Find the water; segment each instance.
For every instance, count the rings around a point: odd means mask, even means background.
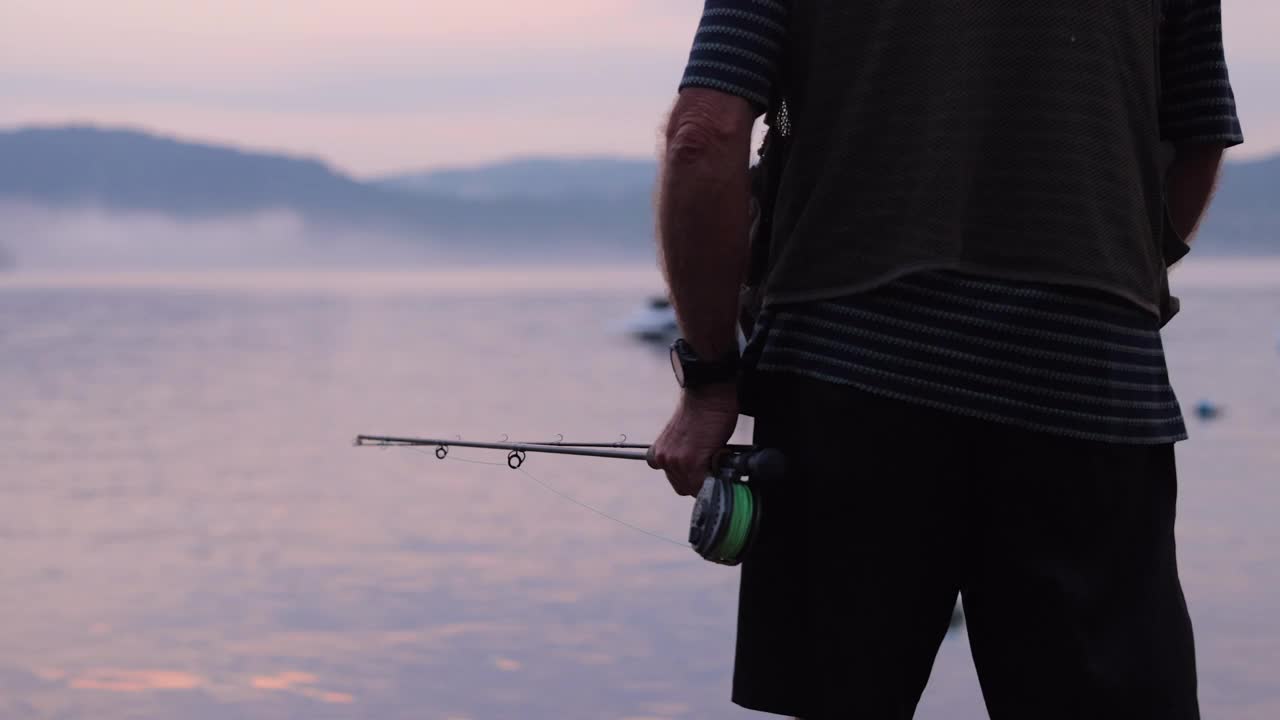
[[[352,448],[356,433],[460,434],[467,438],[652,439],[675,399],[666,355],[610,331],[659,284],[650,271],[8,277],[0,285],[0,718],[427,718],[738,718],[750,715],[728,704],[737,573],[593,515],[513,471],[454,459],[503,463],[502,455],[457,449],[442,463],[428,452]],[[1182,499],[1179,527],[1183,576],[1197,626],[1205,717],[1270,720],[1280,714],[1280,381],[1280,263],[1190,266],[1178,277],[1186,309],[1167,334],[1173,374],[1185,405],[1211,398],[1227,409],[1213,424],[1192,422],[1193,440],[1181,447]],[[532,456],[525,468],[537,479],[622,519],[673,538],[683,537],[690,507],[642,464]],[[959,719],[985,717],[962,633],[947,641],[918,717]]]

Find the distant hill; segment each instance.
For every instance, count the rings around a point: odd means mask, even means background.
[[[1275,209],[1280,203],[1280,155],[1261,159],[1228,163],[1215,199],[1215,206],[1227,212],[1256,212],[1269,209]]]
[[[1196,242],[1197,254],[1268,255],[1280,253],[1280,155],[1259,160],[1227,163],[1210,211],[1201,226]]]
[[[72,127],[31,129],[0,133],[0,195],[20,196],[55,205],[93,203],[115,208],[160,210],[177,214],[220,213],[286,206],[302,210],[335,207],[366,210],[378,202],[377,193],[314,160],[243,151],[214,145],[184,142],[133,131]]]
[[[292,210],[317,227],[343,226],[392,231],[401,236],[431,238],[473,255],[493,254],[495,250],[535,256],[557,250],[600,250],[607,254],[652,257],[649,189],[618,182],[603,192],[592,192],[584,177],[559,184],[563,191],[534,193],[468,192],[437,178],[441,191],[397,189],[395,181],[362,182],[315,160],[184,141],[138,131],[77,126],[0,131],[0,198],[56,208],[89,207],[111,210],[156,212],[181,217],[209,217],[277,209]],[[628,168],[628,161],[594,161],[578,167],[606,175],[609,167]],[[457,171],[439,178],[466,177],[466,172]],[[507,189],[520,171],[513,171]]]
[[[465,198],[507,198],[546,199],[560,197],[598,198],[605,197],[624,202],[643,203],[647,211],[657,173],[656,162],[643,160],[538,158],[518,160],[469,168],[401,174],[375,180],[377,185],[402,191]],[[1280,254],[1280,191],[1280,155],[1262,160],[1231,162],[1226,165],[1212,209],[1203,222],[1196,243],[1196,255],[1239,255]]]
[[[317,160],[173,139],[139,131],[75,126],[0,131],[0,202],[22,202],[49,209],[91,207],[106,211],[143,211],[177,217],[209,218],[280,209],[294,212],[312,227],[391,231],[399,238],[426,242],[458,256],[511,259],[577,257],[652,258],[652,189],[657,167],[652,161],[616,158],[529,158],[477,167],[407,173],[362,182]],[[1215,205],[1197,241],[1197,254],[1280,254],[1280,205],[1275,187],[1280,186],[1280,156],[1263,160],[1228,164]]]

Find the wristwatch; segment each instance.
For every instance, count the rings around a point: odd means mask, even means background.
[[[670,352],[671,363],[678,383],[683,389],[692,390],[709,385],[731,382],[737,380],[740,364],[740,354],[736,347],[720,358],[710,361],[700,358],[691,346],[683,339],[678,339],[671,345]]]

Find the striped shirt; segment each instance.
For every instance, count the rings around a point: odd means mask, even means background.
[[[915,273],[872,290],[834,299],[769,307],[763,312],[743,357],[750,377],[766,378],[769,373],[791,373],[854,387],[879,395],[998,423],[1085,440],[1127,444],[1163,444],[1186,439],[1185,423],[1168,375],[1157,319],[1119,297],[1081,288],[1012,281],[945,271]],[[1161,136],[1167,142],[1238,144],[1243,141],[1223,52],[1220,0],[1166,0],[1161,35]],[[744,98],[763,113],[773,95],[787,39],[787,5],[777,0],[707,0],[681,86],[710,88]]]
[[[945,272],[918,273],[870,291],[833,300],[770,307],[763,312],[744,357],[751,371],[794,373],[859,388],[864,391],[964,415],[1092,441],[1132,443],[1171,443],[1187,437],[1179,405],[1170,384],[1157,321],[1145,312],[1098,293]]]

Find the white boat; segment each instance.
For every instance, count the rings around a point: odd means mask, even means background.
[[[643,308],[639,310],[623,323],[622,331],[634,338],[656,344],[669,345],[681,335],[674,307],[668,298],[661,296],[652,296]],[[747,340],[739,331],[737,337],[740,351],[745,349]]]
[[[655,296],[650,298],[645,307],[639,310],[624,323],[623,330],[630,336],[649,342],[669,344],[680,335],[674,308],[668,298],[660,296]]]

